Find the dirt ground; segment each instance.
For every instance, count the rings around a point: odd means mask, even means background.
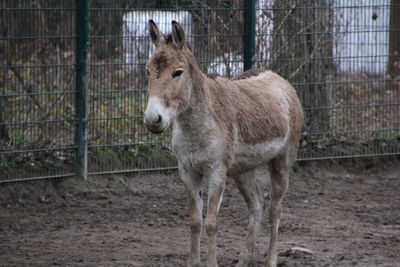
[[[21,183],[0,186],[0,266],[184,266],[188,252],[190,230],[187,223],[186,194],[176,172],[160,174],[112,175],[91,177],[87,183],[75,178],[59,180]],[[289,189],[283,204],[283,214],[280,227],[279,266],[400,266],[400,159],[388,159],[352,160],[337,162],[314,162],[297,164],[292,173]],[[239,249],[247,227],[247,212],[244,202],[232,182],[228,181],[220,216],[220,229],[218,239],[219,266],[234,266],[237,261]],[[258,237],[252,266],[263,266],[268,240],[266,215],[263,223],[264,227]],[[292,251],[291,247],[303,247],[311,250],[312,254]],[[205,259],[206,238],[203,232],[202,243],[202,259]]]

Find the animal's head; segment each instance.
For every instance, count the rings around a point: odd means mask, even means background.
[[[194,60],[193,56],[187,44],[184,31],[180,24],[172,20],[172,33],[168,35],[164,35],[159,29],[152,19],[149,22],[149,32],[152,42],[157,47],[146,66],[146,70],[148,77],[148,104],[145,113],[144,122],[149,130],[154,133],[162,133],[173,121],[179,112],[183,111],[188,107],[190,94],[192,89],[192,82],[190,78],[190,70]]]

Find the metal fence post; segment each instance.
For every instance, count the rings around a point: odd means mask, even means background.
[[[79,176],[86,180],[87,178],[87,171],[88,159],[87,154],[88,150],[87,135],[87,96],[86,92],[87,82],[87,63],[89,43],[88,36],[89,4],[89,0],[76,0],[77,9],[76,18],[76,30],[77,34],[76,43],[76,117],[75,143],[77,147],[75,159],[75,173]]]
[[[252,68],[254,62],[255,52],[255,41],[256,29],[256,25],[255,18],[256,20],[255,4],[255,0],[244,0],[244,28],[243,53],[244,71]]]

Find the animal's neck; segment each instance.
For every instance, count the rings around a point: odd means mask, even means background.
[[[212,115],[211,105],[210,100],[210,94],[208,86],[208,79],[200,70],[196,64],[191,71],[191,77],[193,86],[191,92],[189,101],[189,105],[185,111],[178,115],[177,120],[180,125],[185,126],[192,128],[200,127],[209,120]]]

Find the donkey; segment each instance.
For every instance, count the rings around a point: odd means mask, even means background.
[[[249,214],[248,231],[239,256],[238,266],[250,266],[256,237],[262,220],[264,196],[255,178],[255,168],[262,166],[270,167],[271,187],[269,210],[271,228],[267,262],[267,267],[277,266],[277,249],[278,229],[281,212],[281,202],[288,185],[289,170],[295,162],[303,119],[303,113],[301,105],[294,89],[287,81],[271,71],[245,73],[232,80],[220,77],[209,78],[202,73],[187,44],[182,26],[177,21],[172,21],[172,33],[165,36],[151,19],[149,25],[149,34],[156,48],[146,67],[148,78],[148,102],[143,121],[150,132],[162,133],[172,124],[172,148],[178,160],[179,173],[188,195],[189,215],[189,223],[191,231],[190,255],[186,266],[200,266],[200,235],[202,227],[202,214],[203,204],[201,193],[203,178],[208,178],[208,208],[204,223],[208,239],[207,266],[217,266],[216,239],[218,227],[218,214],[227,177],[231,177],[246,201]]]

